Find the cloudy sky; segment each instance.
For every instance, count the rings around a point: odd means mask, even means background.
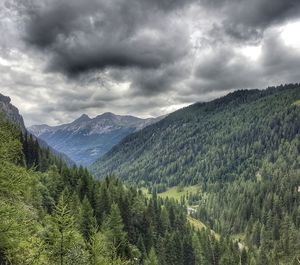
[[[268,86],[300,81],[300,0],[295,0],[0,0],[0,92],[11,97],[13,102],[20,110],[25,119],[27,125],[45,123],[53,125],[68,122],[85,112],[92,117],[107,111],[119,114],[129,114],[145,117],[162,115],[197,101],[206,101],[223,95],[235,89],[252,88],[264,88]]]

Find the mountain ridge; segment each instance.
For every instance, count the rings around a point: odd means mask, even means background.
[[[220,169],[216,168],[206,168],[204,161],[212,164],[216,163],[221,167],[211,153],[216,150],[219,157],[223,159],[224,148],[230,150],[231,144],[238,145],[237,139],[242,139],[249,134],[248,145],[258,141],[258,133],[266,131],[270,137],[274,137],[274,133],[271,127],[264,128],[265,124],[272,126],[272,119],[276,119],[277,111],[291,112],[294,107],[292,103],[300,98],[299,84],[284,86],[274,87],[263,90],[241,90],[230,93],[225,96],[206,103],[196,103],[170,114],[164,119],[155,124],[128,136],[90,167],[91,171],[98,177],[114,174],[125,180],[136,181],[159,183],[163,182],[168,185],[176,185],[182,182],[193,185],[204,178],[233,178],[234,172],[242,172],[237,161],[245,163],[252,157],[242,151],[238,150],[233,152],[240,152],[240,161],[229,158]],[[297,126],[289,123],[292,128]],[[236,169],[231,171],[231,166]],[[262,110],[256,112],[256,108]],[[284,136],[278,134],[278,138]],[[287,103],[291,105],[280,105]],[[259,115],[267,115],[265,117]]]
[[[76,163],[85,166],[90,164],[99,157],[106,153],[113,146],[123,139],[126,136],[131,133],[139,130],[151,124],[156,122],[164,117],[152,118],[143,119],[128,115],[117,115],[110,112],[106,112],[91,119],[87,114],[83,114],[72,122],[55,126],[50,126],[46,124],[29,126],[28,130],[35,135],[46,141],[49,145],[71,157]]]

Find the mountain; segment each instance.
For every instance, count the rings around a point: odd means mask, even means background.
[[[15,124],[21,128],[22,132],[25,132],[26,130],[24,123],[23,117],[19,114],[19,110],[13,105],[11,104],[11,100],[9,97],[5,96],[0,93],[0,112],[3,113],[4,117],[8,120]]]
[[[197,103],[168,115],[165,119],[127,137],[99,160],[94,163],[90,168],[94,175],[100,178],[112,174],[132,184],[137,184],[157,192],[165,191],[165,196],[174,197],[174,193],[183,196],[180,201],[187,204],[192,217],[199,220],[218,234],[236,238],[239,242],[241,248],[246,248],[256,253],[257,261],[249,260],[243,264],[271,265],[280,264],[296,264],[300,260],[298,255],[300,246],[300,84],[292,84],[260,90],[242,90],[231,93],[221,98],[205,103]],[[226,260],[223,264],[242,264]],[[197,194],[191,192],[197,190]]]
[[[11,104],[11,100],[9,97],[5,96],[0,93],[0,114],[2,114],[6,120],[10,121],[12,123],[21,129],[22,133],[22,134],[31,136],[30,135],[25,126],[23,118],[19,112],[18,108]],[[34,136],[34,140],[37,140],[39,145],[45,149],[49,149],[52,154],[60,158],[69,165],[69,166],[74,165],[74,161],[73,161],[66,155],[56,150],[50,146],[44,141]]]
[[[130,182],[130,186],[113,176],[100,180],[96,179],[84,168],[76,166],[69,168],[61,160],[50,155],[30,137],[24,141],[16,127],[6,123],[0,115],[0,229],[0,264],[159,264],[194,265],[198,264],[285,265],[297,264],[299,259],[300,235],[300,84],[295,84],[260,90],[241,90],[207,103],[198,103],[173,113],[158,122],[127,136],[91,167],[101,177],[112,173]],[[41,126],[39,131],[43,133],[50,128]],[[145,196],[145,186],[153,192]],[[82,116],[80,122],[91,120],[86,116]],[[164,196],[156,191],[166,189]],[[137,185],[141,185],[144,189],[138,190]]]
[[[122,140],[126,136],[160,120],[163,117],[144,119],[131,116],[121,116],[108,112],[90,119],[85,113],[82,116],[70,123],[57,126],[39,125],[35,125],[28,128],[28,130],[36,136],[42,139],[55,149],[66,154],[79,165],[89,165],[108,151],[116,144]]]
[[[66,264],[83,265],[166,265],[170,264],[181,265],[215,264],[216,258],[230,262],[217,264],[239,264],[241,250],[234,246],[234,240],[227,238],[218,238],[208,229],[199,230],[191,226],[185,206],[169,200],[163,200],[154,195],[153,198],[147,197],[135,187],[129,187],[117,179],[113,178],[108,178],[102,181],[94,179],[86,169],[74,166],[68,167],[58,158],[52,157],[31,138],[24,140],[18,127],[0,116],[0,264],[29,265],[43,265],[47,264],[56,265]],[[243,260],[254,257],[254,252],[243,251]],[[34,167],[28,167],[32,160],[36,162]]]
[[[91,167],[92,172],[99,178],[112,173],[123,179],[135,182],[158,183],[164,183],[170,186],[181,183],[188,184],[194,184],[204,181],[213,180],[231,181],[241,174],[246,178],[252,178],[261,168],[263,161],[269,159],[270,155],[282,149],[284,142],[291,143],[299,133],[300,127],[300,109],[299,105],[300,93],[299,84],[261,90],[242,90],[231,93],[221,98],[205,103],[198,103],[172,113],[157,123],[147,127],[140,131],[130,135],[99,160],[94,163]]]

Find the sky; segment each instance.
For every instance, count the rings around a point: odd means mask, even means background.
[[[18,107],[25,120],[26,125],[46,123],[52,125],[70,122],[84,113],[92,117],[107,111],[119,114],[128,114],[140,117],[154,117],[163,115],[195,102],[211,100],[238,89],[265,88],[269,86],[300,82],[300,0],[294,0],[46,0],[0,0],[0,93],[11,97],[12,103]]]

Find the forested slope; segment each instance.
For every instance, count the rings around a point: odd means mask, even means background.
[[[199,103],[173,113],[160,122],[128,137],[91,168],[98,177],[113,173],[125,180],[160,189],[167,186],[199,184],[199,193],[190,197],[188,202],[198,209],[193,215],[215,231],[225,236],[240,237],[250,250],[259,253],[258,264],[297,264],[297,256],[300,252],[300,109],[300,85],[288,85],[264,90],[238,91],[208,103]]]
[[[300,107],[297,102],[300,98],[300,85],[288,85],[283,87],[271,88],[264,90],[244,90],[233,92],[222,98],[206,103],[198,103],[173,113],[161,121],[125,138],[120,144],[116,146],[104,157],[92,165],[91,170],[96,176],[101,177],[113,173],[126,180],[155,183],[165,183],[171,186],[182,182],[186,184],[195,184],[205,181],[231,181],[239,177],[246,179],[253,179],[262,166],[265,160],[274,162],[279,153],[287,144],[292,145],[296,156],[298,155],[300,123]]]
[[[22,134],[20,129],[14,125],[0,118],[0,264],[27,265],[53,265],[58,264],[87,265],[120,265],[131,264],[158,265],[229,264],[237,264],[241,259],[243,264],[247,264],[252,260],[256,260],[256,253],[249,253],[245,250],[239,250],[238,245],[227,238],[223,238],[219,241],[208,231],[196,231],[188,224],[185,206],[177,204],[173,201],[159,199],[154,193],[152,198],[147,198],[135,188],[126,187],[119,180],[112,178],[107,178],[102,181],[94,180],[87,170],[82,168],[68,168],[61,160],[54,157],[46,150],[40,147],[35,140]]]

